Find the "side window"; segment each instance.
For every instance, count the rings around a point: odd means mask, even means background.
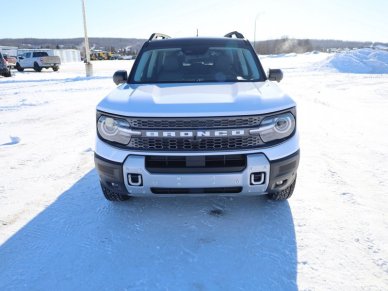
[[[25,56],[26,58],[30,58],[31,57],[31,53],[26,53]]]
[[[33,57],[44,57],[49,55],[45,52],[34,52],[33,55]]]

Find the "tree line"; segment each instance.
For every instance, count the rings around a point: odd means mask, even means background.
[[[328,40],[306,39],[298,39],[283,37],[278,39],[259,41],[253,44],[255,49],[258,54],[271,54],[294,53],[302,53],[314,51],[318,51],[325,52],[337,49],[349,49],[371,47],[377,45],[383,45],[387,46],[388,44],[384,43],[376,42],[377,43],[371,42],[347,41],[337,40]]]
[[[331,40],[303,39],[295,39],[284,36],[278,39],[259,41],[252,43],[256,51],[260,54],[302,53],[314,51],[327,51],[333,49],[357,48],[370,47],[373,45],[383,45],[388,46],[388,43],[378,43],[366,42]],[[84,46],[84,38],[60,39],[46,39],[24,38],[22,39],[0,39],[0,46],[12,46],[20,48],[38,48],[57,49],[61,48],[68,49],[78,49],[82,51]],[[90,48],[113,52],[138,52],[147,39],[125,38],[101,38],[89,37]]]

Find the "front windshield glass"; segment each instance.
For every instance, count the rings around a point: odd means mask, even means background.
[[[133,76],[134,83],[169,83],[192,82],[232,82],[255,81],[260,81],[260,72],[250,50],[246,48],[234,47],[219,47],[198,46],[186,48],[166,48],[154,49],[146,51],[142,54]]]

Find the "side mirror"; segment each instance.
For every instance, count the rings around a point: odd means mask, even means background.
[[[118,70],[120,71],[116,71],[113,76],[113,80],[116,85],[118,85],[126,82],[128,78],[128,75],[126,70]]]
[[[271,81],[275,81],[280,82],[283,78],[283,72],[279,69],[269,69],[268,78]]]
[[[21,60],[25,58],[21,56],[19,56],[19,60],[20,58]]]

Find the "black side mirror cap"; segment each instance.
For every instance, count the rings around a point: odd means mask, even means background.
[[[127,82],[128,76],[128,74],[126,70],[119,70],[114,73],[113,78],[114,83],[117,85]]]
[[[271,81],[275,81],[280,82],[283,78],[283,72],[279,69],[269,69],[268,78]]]

